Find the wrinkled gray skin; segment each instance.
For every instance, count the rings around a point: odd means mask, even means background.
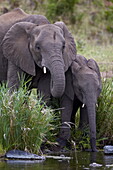
[[[0,47],[0,82],[7,80],[8,82],[8,86],[12,90],[19,87],[19,78],[24,72],[26,76],[32,77],[31,84],[30,88],[37,88],[38,84],[45,76],[42,70],[43,67],[46,67],[51,77],[49,90],[50,89],[52,96],[57,97],[61,97],[65,89],[65,73],[68,69],[72,62],[76,57],[76,49],[73,37],[72,37],[64,23],[58,22],[54,24],[50,24],[48,20],[44,16],[36,15],[29,15],[25,13],[20,9],[16,9],[0,17],[0,41],[3,43]]]
[[[97,151],[96,146],[96,107],[97,99],[101,91],[101,80],[99,68],[96,62],[92,59],[87,60],[87,59],[82,56],[78,55],[77,55],[75,61],[71,64],[72,78],[69,73],[66,77],[67,78],[71,80],[68,80],[72,83],[66,83],[66,87],[67,91],[65,95],[65,91],[61,101],[61,107],[63,107],[66,109],[62,110],[62,122],[63,124],[60,132],[60,136],[58,140],[61,144],[62,146],[65,145],[67,139],[69,139],[70,135],[70,129],[69,125],[64,122],[75,122],[75,115],[79,107],[80,107],[80,123],[79,127],[83,130],[84,126],[89,125],[90,133],[91,151]],[[69,97],[68,93],[71,93],[71,98]],[[74,91],[74,97],[73,94],[73,89]],[[69,87],[67,87],[67,86],[71,86]],[[73,88],[72,86],[73,83]]]

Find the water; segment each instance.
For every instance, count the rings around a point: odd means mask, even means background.
[[[0,170],[89,170],[113,170],[113,166],[109,166],[108,168],[108,165],[113,165],[113,154],[112,156],[108,155],[104,155],[104,153],[102,152],[95,153],[85,152],[77,152],[76,154],[74,153],[67,153],[63,155],[71,157],[73,158],[70,160],[60,160],[49,158],[48,158],[44,161],[28,161],[14,160],[16,161],[10,160],[4,161],[0,161]],[[100,165],[102,166],[100,167],[90,167],[90,164],[94,163],[94,162]],[[59,153],[58,155],[60,155]]]

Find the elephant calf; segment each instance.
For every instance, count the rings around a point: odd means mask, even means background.
[[[70,122],[75,115],[79,107],[80,107],[80,127],[81,129],[84,125],[85,124],[89,124],[90,134],[91,151],[96,151],[96,110],[95,112],[96,107],[97,99],[101,91],[101,78],[99,68],[96,62],[92,59],[87,60],[86,58],[80,55],[77,55],[76,60],[74,60],[71,66],[71,72],[72,80],[70,79],[72,81],[70,84],[74,85],[73,86],[73,90],[71,85],[70,87],[70,90],[68,92],[69,93],[74,90],[74,97],[71,95],[72,98],[68,97],[70,96],[66,94],[68,93],[66,92],[63,96],[61,104],[66,109],[62,110],[62,123],[64,128],[61,128],[60,136],[58,141],[62,144],[64,139],[64,144],[68,138],[69,140],[70,134],[70,129],[69,125],[66,124],[66,122]],[[69,81],[68,82],[66,86],[69,86]],[[66,88],[69,89],[69,87]]]

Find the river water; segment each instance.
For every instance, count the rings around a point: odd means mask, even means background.
[[[0,161],[0,170],[89,170],[113,170],[113,155],[104,155],[104,153],[102,152],[93,153],[89,152],[75,152],[71,153],[64,153],[63,155],[73,158],[69,160],[70,159],[64,160],[60,159],[46,158],[46,160],[44,161],[30,161],[14,160]],[[57,156],[60,156],[60,154],[57,154]],[[97,164],[94,164],[95,163]]]

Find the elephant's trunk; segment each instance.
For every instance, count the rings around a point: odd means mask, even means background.
[[[89,103],[85,105],[87,105],[87,110],[89,122],[90,134],[90,139],[91,147],[92,151],[97,151],[96,148],[96,117],[95,106],[95,102],[90,103],[92,102],[87,102]]]
[[[50,74],[51,72],[51,88],[50,86],[52,96],[58,98],[56,97],[61,97],[65,89],[65,78],[64,65],[62,61],[58,60],[54,60],[51,65]]]

